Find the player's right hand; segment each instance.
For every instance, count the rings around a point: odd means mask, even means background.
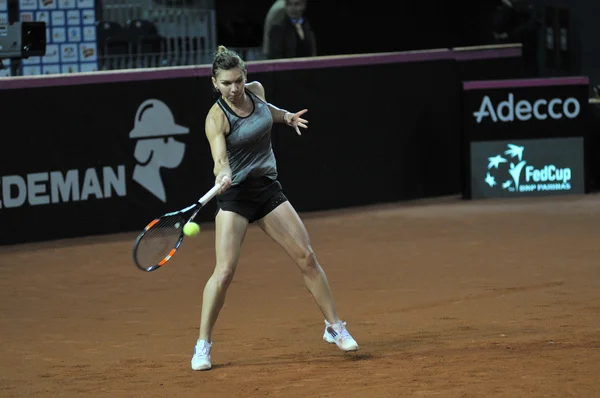
[[[216,179],[215,183],[217,184],[221,184],[221,188],[220,188],[218,193],[220,194],[224,192],[231,186],[232,182],[231,177],[226,174],[222,174],[224,175],[219,174]]]

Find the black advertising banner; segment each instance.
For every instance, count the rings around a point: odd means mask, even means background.
[[[582,136],[586,128],[589,83],[587,78],[559,78],[555,79],[542,79],[480,82],[464,82],[463,100],[464,112],[464,130],[465,138],[470,141],[497,140],[501,138],[524,138],[574,136]]]
[[[586,189],[586,140],[589,130],[588,90],[589,80],[585,77],[468,82],[463,83],[463,132],[463,197],[468,198],[481,198],[550,195],[572,193],[584,193]],[[522,178],[528,177],[526,171],[545,170],[543,175],[551,171],[542,167],[552,165],[579,171],[573,175],[574,180],[570,188],[545,189],[542,181],[526,180],[530,183],[516,186],[520,182],[513,179],[513,185],[508,185],[511,180],[496,181],[491,173],[489,178],[482,165],[495,163],[494,169],[520,165],[524,166]],[[529,156],[527,164],[524,159],[514,159],[513,151],[522,156]],[[533,182],[542,182],[539,188],[533,188]],[[562,138],[578,138],[574,140],[563,141]],[[523,153],[518,152],[522,147]]]
[[[526,140],[479,141],[471,143],[471,198],[517,197],[540,196],[566,194],[584,194],[584,146],[582,137],[574,138],[557,138]]]
[[[460,193],[459,142],[458,137],[460,119],[459,106],[460,92],[456,89],[457,75],[452,60],[440,60],[433,62],[415,62],[335,68],[335,79],[331,69],[298,70],[276,75],[274,79],[275,87],[288,87],[290,81],[304,82],[293,89],[277,91],[277,105],[290,110],[307,108],[308,129],[299,137],[284,126],[278,126],[275,133],[276,153],[282,185],[294,206],[305,211],[315,211],[401,200],[455,194]],[[391,92],[404,94],[391,96],[385,100],[372,100],[381,76],[396,76],[389,86]],[[358,75],[361,83],[352,88],[350,98],[341,98],[348,93],[347,81],[356,81]]]
[[[125,231],[140,230],[155,216],[187,206],[194,202],[213,186],[212,161],[204,132],[204,118],[212,100],[209,78],[201,82],[195,77],[188,78],[50,87],[41,87],[34,90],[22,89],[10,90],[9,95],[0,95],[0,108],[16,110],[3,115],[3,126],[13,126],[10,133],[2,132],[4,153],[0,160],[0,243],[11,243]],[[210,210],[206,210],[198,218],[211,217]]]
[[[0,245],[141,230],[153,217],[191,205],[214,184],[212,157],[204,129],[205,116],[214,102],[210,65],[172,68],[0,79],[0,107],[3,111],[3,154],[0,158]],[[248,81],[257,80],[264,84],[267,101],[293,112],[307,108],[310,128],[299,137],[290,127],[279,124],[273,128],[273,146],[284,191],[298,211],[314,211],[410,199],[457,194],[460,190],[460,82],[455,53],[449,49],[418,52],[355,55],[248,63]],[[472,59],[499,58],[507,54],[470,52],[468,59],[463,53],[461,63]],[[214,200],[198,216],[198,221],[213,221],[215,207]],[[396,76],[387,88],[385,99],[379,101],[381,76]]]

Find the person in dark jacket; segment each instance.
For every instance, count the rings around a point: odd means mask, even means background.
[[[267,59],[291,58],[302,57],[311,57],[317,55],[316,42],[314,33],[309,23],[304,16],[306,8],[306,0],[285,0],[285,12],[274,16],[269,30],[265,34],[268,39],[265,54]]]

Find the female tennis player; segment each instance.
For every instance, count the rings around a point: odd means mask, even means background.
[[[307,128],[308,121],[302,118],[307,109],[294,113],[290,113],[267,102],[263,86],[257,81],[247,83],[247,70],[244,62],[237,53],[223,46],[219,46],[212,65],[212,82],[216,93],[221,95],[209,111],[205,123],[205,132],[209,142],[214,164],[215,182],[223,185],[217,197],[216,232],[215,236],[216,264],[213,273],[204,287],[199,335],[191,362],[192,370],[207,370],[211,368],[212,332],[237,266],[241,248],[249,223],[257,223],[263,231],[282,247],[296,263],[300,270],[307,288],[314,298],[325,318],[325,330],[323,339],[329,343],[334,343],[343,351],[358,351],[358,344],[346,330],[345,323],[340,320],[325,273],[317,260],[304,225],[297,213],[285,196],[279,183],[275,157],[271,145],[271,131],[273,123],[284,123],[300,134],[300,128]]]

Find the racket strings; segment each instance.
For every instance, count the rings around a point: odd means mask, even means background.
[[[144,234],[138,243],[136,252],[137,262],[143,267],[150,267],[159,265],[173,255],[180,242],[185,221],[179,216],[169,216],[161,218],[150,227]]]

